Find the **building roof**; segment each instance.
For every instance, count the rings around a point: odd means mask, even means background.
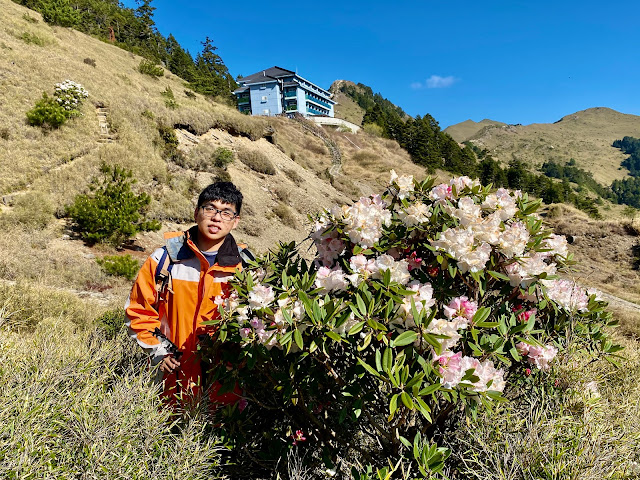
[[[296,73],[292,71],[275,66],[270,68],[269,68],[247,76],[238,79],[238,82],[248,84],[260,82],[264,77],[278,78],[291,75],[296,75]]]
[[[250,90],[248,86],[242,86],[233,91],[234,94],[238,94],[242,93],[247,92]]]

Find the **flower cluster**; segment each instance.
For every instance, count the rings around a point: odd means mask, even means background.
[[[464,410],[450,404],[461,403],[473,408],[499,397],[507,387],[519,385],[510,376],[523,374],[523,366],[548,371],[567,338],[582,335],[591,348],[604,337],[598,327],[607,323],[603,303],[575,283],[558,278],[571,258],[565,238],[548,231],[535,213],[538,203],[523,194],[502,189],[494,191],[465,176],[437,185],[429,179],[422,181],[392,173],[386,194],[364,197],[349,206],[336,206],[317,215],[311,234],[318,254],[311,264],[294,255],[294,244],[266,256],[259,269],[241,273],[234,287],[237,292],[221,300],[221,335],[241,345],[237,365],[244,365],[229,376],[230,385],[239,382],[248,395],[264,404],[264,397],[281,396],[284,409],[305,409],[295,420],[315,417],[321,407],[328,434],[315,422],[291,425],[267,437],[303,441],[301,426],[311,439],[341,437],[348,444],[352,426],[388,409],[385,421],[370,431],[398,432],[407,416],[394,414],[401,409],[418,411],[428,423],[439,415],[455,415]],[[574,328],[581,321],[590,328]]]
[[[71,112],[78,110],[79,107],[83,100],[88,97],[88,91],[80,84],[71,80],[67,80],[56,84],[54,88],[54,96],[58,104],[63,107],[66,111]]]
[[[541,370],[549,370],[550,366],[550,362],[554,359],[558,352],[557,348],[551,345],[543,346],[536,346],[527,344],[521,341],[517,346],[517,349],[520,354],[527,357],[529,363],[534,365]]]

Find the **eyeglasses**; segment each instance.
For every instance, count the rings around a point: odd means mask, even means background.
[[[200,207],[203,211],[204,215],[211,218],[215,218],[216,214],[220,214],[221,219],[225,221],[230,221],[237,217],[237,215],[235,212],[228,210],[220,210],[216,208],[212,205],[206,205]]]

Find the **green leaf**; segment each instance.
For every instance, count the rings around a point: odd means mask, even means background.
[[[397,337],[391,342],[392,347],[398,347],[405,346],[411,344],[415,341],[418,336],[416,332],[410,331],[405,331]]]
[[[363,318],[367,315],[367,309],[365,304],[362,298],[358,293],[356,296],[356,300],[359,312],[360,312]]]
[[[397,406],[399,394],[394,394],[391,398],[389,406],[390,415],[389,416],[389,421],[391,420],[395,413],[397,409]]]
[[[421,390],[420,389],[419,395],[422,396],[420,397],[429,395],[440,389],[442,385],[439,383],[435,383],[428,386]]]
[[[326,332],[326,336],[333,340],[337,342],[343,342],[343,340],[341,336],[336,333],[331,331],[327,331],[329,332]]]
[[[357,358],[358,363],[364,367],[366,371],[375,376],[379,378],[381,378],[381,376],[376,370],[361,359]]]
[[[494,271],[488,270],[487,273],[491,276],[496,279],[507,281],[510,281],[509,277],[506,275],[502,273]]]
[[[401,394],[401,398],[402,402],[408,409],[412,410],[414,409],[414,405],[410,395],[406,392],[403,391]]]
[[[294,332],[293,337],[294,335],[294,340],[299,349],[302,350],[304,346],[303,341],[302,335],[299,329],[296,329]]]
[[[472,323],[473,325],[477,325],[477,324],[485,321],[489,316],[491,312],[491,309],[487,307],[480,307],[476,312],[473,317],[472,319]]]
[[[360,332],[365,324],[364,320],[360,322],[356,323],[347,333],[348,336],[351,336],[356,334]]]
[[[384,351],[382,361],[382,366],[384,371],[388,373],[389,372],[390,372],[392,361],[392,349],[387,347]]]

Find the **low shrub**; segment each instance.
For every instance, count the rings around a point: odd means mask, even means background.
[[[44,286],[19,282],[15,285],[0,284],[0,327],[9,327],[15,330],[27,330],[32,329],[46,319],[64,318],[68,322],[75,325],[87,325],[92,319],[91,313],[87,312],[86,305],[74,294]]]
[[[310,466],[335,465],[341,479],[353,458],[366,465],[351,470],[356,479],[405,478],[400,472],[412,471],[412,478],[433,478],[442,473],[450,451],[440,443],[444,434],[465,421],[471,423],[485,410],[517,396],[528,397],[523,384],[531,373],[544,380],[554,373],[556,354],[571,351],[585,352],[585,362],[603,356],[613,359],[620,349],[604,331],[614,323],[597,294],[556,275],[573,262],[565,239],[545,228],[536,212],[541,202],[500,188],[496,193],[465,176],[437,186],[432,179],[420,181],[393,173],[385,194],[364,197],[351,206],[335,207],[316,216],[312,234],[318,253],[313,264],[301,259],[293,242],[257,261],[257,265],[238,274],[232,284],[234,292],[222,305],[220,319],[204,322],[217,327],[218,338],[202,349],[206,359],[232,368],[214,368],[214,378],[222,383],[221,392],[238,387],[244,392],[237,408],[218,412],[219,431],[232,442],[238,467],[246,470],[254,459],[245,452],[261,452],[260,460],[252,465],[267,476],[275,477],[287,452],[295,445]]]
[[[76,82],[68,79],[60,83],[57,83],[54,88],[54,96],[57,102],[67,111],[69,116],[75,116],[80,114],[78,110],[84,99],[88,98],[88,93],[82,85]]]
[[[262,152],[258,150],[250,149],[243,147],[238,150],[238,159],[251,169],[257,172],[272,175],[276,175],[276,168],[266,155]]]
[[[107,256],[96,260],[98,264],[102,267],[104,271],[110,275],[117,276],[121,276],[131,281],[135,278],[140,267],[139,261],[135,259],[128,254],[123,256],[119,255]]]
[[[10,138],[10,132],[8,128],[7,127],[3,127],[1,128],[0,129],[0,139],[5,140],[9,140]]]
[[[361,150],[352,155],[352,160],[359,165],[363,167],[368,167],[376,163],[380,162],[380,157],[376,154],[368,150]]]
[[[58,128],[68,120],[68,112],[57,102],[55,98],[49,97],[44,91],[42,97],[35,105],[34,108],[27,112],[26,115],[28,123],[33,126],[38,126],[46,128]]]
[[[153,112],[147,109],[146,109],[140,113],[142,116],[151,120],[155,119],[155,116]]]
[[[96,60],[88,57],[84,59],[83,62],[84,63],[95,68],[96,66]]]
[[[314,139],[308,138],[304,145],[304,149],[312,152],[319,155],[324,155],[328,154],[328,151],[324,144],[320,140],[315,137],[312,138]]]
[[[182,166],[185,164],[184,154],[178,149],[179,142],[173,127],[159,122],[157,128],[159,136],[159,141],[155,143],[160,145],[162,150],[161,154],[164,159],[175,163]]]
[[[283,224],[292,228],[297,228],[297,221],[295,215],[289,207],[280,201],[277,206],[273,208],[273,213],[279,218]]]
[[[226,169],[220,168],[214,168],[212,172],[211,172],[213,175],[212,182],[231,182],[232,180],[230,173]]]
[[[214,162],[215,167],[226,169],[228,165],[234,161],[234,153],[230,150],[224,147],[218,147],[213,154]]]
[[[151,197],[145,193],[135,194],[131,188],[135,181],[132,177],[132,172],[118,166],[110,166],[103,164],[101,167],[102,177],[93,179],[90,187],[92,194],[83,194],[76,196],[74,203],[66,208],[67,215],[71,217],[80,236],[89,243],[104,242],[117,246],[140,231],[160,230],[161,224],[156,221],[146,221],[145,216]]]
[[[196,99],[197,97],[197,96],[193,91],[189,90],[184,90],[185,95],[189,98],[192,99]]]
[[[368,134],[375,137],[383,137],[384,133],[384,131],[382,127],[376,124],[372,123],[366,123],[363,127],[363,131]]]
[[[160,77],[164,76],[164,69],[159,65],[154,62],[149,60],[143,59],[138,66],[138,70],[140,73],[154,77]]]
[[[304,181],[304,179],[293,169],[284,169],[284,172],[286,176],[298,186],[300,186]]]
[[[120,309],[108,310],[95,319],[95,323],[97,328],[103,331],[107,339],[113,339],[122,330],[125,325],[125,317],[123,308],[118,308]]]
[[[26,113],[28,123],[33,126],[39,126],[47,128],[58,128],[69,118],[80,115],[79,108],[84,100],[89,95],[85,88],[80,84],[70,80],[66,80],[55,85],[54,90],[54,96],[50,97],[44,92],[41,100],[37,102],[33,109]]]
[[[55,210],[54,206],[49,197],[44,192],[32,191],[16,197],[11,211],[0,215],[0,224],[5,228],[10,228],[20,226],[26,230],[41,230],[45,228],[55,219],[54,214]]]
[[[44,39],[35,34],[28,32],[24,32],[21,36],[20,38],[27,44],[32,44],[40,46],[45,46],[48,42]]]
[[[165,99],[165,105],[166,107],[171,109],[175,109],[179,106],[175,100],[175,97],[171,87],[167,86],[163,92],[161,92],[161,94]]]
[[[24,20],[30,23],[38,23],[39,20],[37,18],[33,17],[26,13],[24,13],[22,17]]]

